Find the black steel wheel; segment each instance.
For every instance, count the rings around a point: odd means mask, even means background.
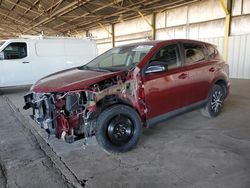
[[[208,100],[206,105],[201,111],[204,116],[212,118],[218,116],[221,112],[223,108],[224,102],[225,94],[222,87],[219,85],[214,85],[209,95]]]
[[[141,125],[141,121],[139,116],[137,112],[132,108],[128,106],[124,105],[114,105],[107,109],[102,112],[98,118],[97,122],[96,135],[97,142],[106,150],[110,152],[125,152],[131,150],[137,143],[140,137],[142,129]]]
[[[109,138],[111,142],[115,145],[122,145],[128,143],[129,141],[132,137],[134,133],[134,126],[132,121],[127,117],[123,115],[119,114],[113,118],[109,123],[107,129],[108,138]]]

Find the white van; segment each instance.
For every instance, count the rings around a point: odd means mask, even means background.
[[[32,84],[39,79],[47,75],[61,70],[86,64],[88,62],[94,58],[98,55],[97,47],[95,41],[90,39],[62,38],[32,38],[24,39],[18,38],[20,39],[11,39],[3,41],[0,41],[0,87],[16,86],[21,85],[27,85]]]

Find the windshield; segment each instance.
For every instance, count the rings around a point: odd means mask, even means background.
[[[6,42],[4,41],[0,41],[0,47]]]
[[[128,70],[136,66],[142,59],[150,50],[153,46],[154,45],[135,45],[133,46],[115,47],[99,56],[86,65],[81,68],[85,68],[92,69],[106,70],[113,71],[124,70]]]

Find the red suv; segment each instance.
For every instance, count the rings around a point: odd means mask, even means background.
[[[229,70],[228,65],[221,58],[218,51],[214,45],[202,42],[190,40],[168,40],[166,41],[151,41],[126,45],[120,47],[116,47],[104,53],[85,65],[56,73],[43,78],[33,85],[30,93],[25,96],[25,109],[33,107],[33,119],[50,134],[53,134],[69,143],[82,138],[86,138],[95,135],[98,142],[105,150],[113,152],[125,152],[133,148],[137,143],[140,137],[142,130],[142,126],[149,127],[176,115],[195,108],[200,107],[203,114],[208,117],[215,117],[222,111],[224,99],[227,96],[230,85],[228,75]]]

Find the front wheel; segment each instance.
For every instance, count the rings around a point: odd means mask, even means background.
[[[132,108],[128,106],[124,105],[114,105],[103,111],[99,116],[97,120],[96,137],[98,143],[107,151],[116,153],[119,152],[125,152],[131,150],[137,144],[142,132],[141,120],[137,112]]]
[[[208,100],[206,105],[201,111],[203,115],[210,118],[218,116],[221,112],[223,108],[224,101],[225,95],[223,89],[220,85],[214,85],[209,95]]]

